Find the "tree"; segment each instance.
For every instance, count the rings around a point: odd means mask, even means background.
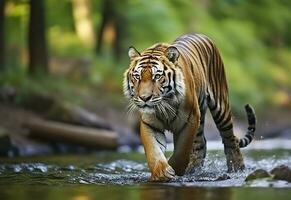
[[[30,74],[34,74],[39,72],[43,73],[47,73],[48,71],[48,55],[47,51],[46,34],[45,16],[44,1],[46,0],[30,0],[30,7],[29,30],[28,37],[29,43],[29,72]]]
[[[6,0],[0,0],[0,71],[3,71],[5,68],[5,6]]]
[[[124,7],[126,7],[126,1],[122,1],[122,2],[114,0],[104,0],[103,3],[101,14],[102,18],[101,24],[97,32],[97,37],[96,50],[97,54],[100,54],[103,48],[105,42],[106,43],[113,49],[113,50],[114,57],[119,60],[123,51],[121,42],[123,41],[124,37],[126,34],[125,32],[127,28],[126,26],[127,24],[126,18],[124,15]]]

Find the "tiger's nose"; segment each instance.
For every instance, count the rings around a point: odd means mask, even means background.
[[[141,99],[145,102],[149,101],[151,99],[152,95],[143,95],[139,96],[140,98]]]

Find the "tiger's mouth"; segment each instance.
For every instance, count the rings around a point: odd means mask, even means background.
[[[178,102],[176,97],[174,94],[170,93],[170,94],[162,96],[155,97],[147,101],[143,101],[136,96],[131,98],[130,105],[129,103],[128,109],[128,113],[130,113],[134,111],[135,110],[143,114],[160,114],[165,117],[168,118],[172,116],[176,115],[176,109]]]
[[[140,106],[138,107],[142,109],[145,108],[152,108],[154,107],[146,104],[142,106]]]
[[[137,105],[137,107],[140,113],[149,114],[158,114],[166,118],[169,118],[175,115],[176,115],[176,107],[171,104],[169,100],[169,99],[160,98],[158,101],[152,102],[144,102],[144,104],[142,105]]]
[[[144,113],[146,113],[151,114],[156,112],[156,109],[153,107],[147,106],[143,106],[145,107],[140,108],[142,107],[139,108],[139,112]]]
[[[135,102],[137,107],[138,107],[138,110],[142,113],[153,113],[157,111],[157,107],[160,103],[161,105],[162,98],[156,98],[146,102],[142,101],[137,101]]]
[[[155,109],[156,105],[150,102],[149,103],[145,102],[147,103],[143,103],[141,106],[141,104],[137,104],[137,106],[140,112],[143,113],[151,113],[155,112],[156,108]]]
[[[156,107],[156,105],[161,103],[162,99],[162,97],[156,97],[151,99],[147,101],[144,101],[137,97],[135,98],[133,98],[134,103],[140,108],[154,108],[155,105]]]

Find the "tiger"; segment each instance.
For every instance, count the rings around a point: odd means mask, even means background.
[[[254,137],[256,126],[256,116],[253,108],[249,104],[245,105],[245,109],[248,121],[248,128],[244,137],[239,139],[234,135],[233,126],[233,118],[229,101],[227,82],[223,62],[217,47],[210,38],[202,34],[193,33],[180,36],[171,44],[165,43],[157,43],[140,53],[137,49],[132,46],[128,49],[129,65],[124,74],[123,85],[123,91],[129,102],[128,109],[131,111],[137,111],[140,116],[140,135],[141,141],[144,147],[146,159],[151,175],[150,180],[155,181],[169,181],[175,178],[176,175],[181,176],[203,166],[206,154],[206,141],[204,133],[204,129],[205,115],[208,108],[220,134],[224,148],[228,172],[236,172],[244,169],[245,167],[242,155],[240,149],[250,144]],[[167,159],[165,155],[166,147],[166,141],[165,130],[172,132],[174,148],[172,155]]]

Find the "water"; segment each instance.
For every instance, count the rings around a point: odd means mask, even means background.
[[[23,187],[17,186],[12,186],[5,190],[0,190],[1,199],[17,200],[20,199],[24,200],[29,199],[58,200],[56,199],[67,200],[88,200],[92,199],[101,200],[119,200],[123,199],[130,200],[160,200],[164,199],[171,200],[226,200],[246,199],[267,200],[273,200],[290,199],[290,190],[273,188],[229,188],[215,188],[207,187],[203,188],[191,187],[182,187],[158,185],[125,186],[96,186],[91,185],[87,186],[73,186],[51,187],[37,186],[39,187],[27,186]]]
[[[291,196],[291,184],[284,181],[272,181],[267,179],[250,182],[244,182],[247,175],[253,171],[260,168],[269,171],[275,167],[282,164],[291,166],[291,150],[287,149],[269,150],[254,149],[243,151],[246,167],[245,172],[235,173],[227,173],[227,171],[224,154],[222,150],[209,150],[204,167],[195,173],[176,178],[170,182],[166,183],[152,183],[148,182],[150,175],[145,160],[144,154],[140,153],[122,153],[104,152],[96,154],[85,155],[33,157],[26,158],[4,159],[0,159],[0,199],[74,199],[78,200],[95,199],[105,199],[105,197],[112,199],[160,199],[164,197],[171,199],[191,199],[194,197],[198,199],[237,199],[236,197],[247,199],[253,197],[265,199],[284,199]]]

